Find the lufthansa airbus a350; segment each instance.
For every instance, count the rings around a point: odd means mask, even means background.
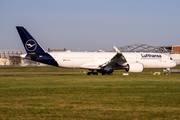
[[[68,68],[76,68],[87,69],[91,71],[86,74],[89,75],[98,75],[96,74],[100,73],[103,75],[112,75],[114,70],[123,69],[125,69],[127,72],[138,73],[142,72],[144,68],[168,68],[175,67],[176,63],[172,60],[172,58],[164,54],[158,53],[148,53],[140,52],[142,53],[128,52],[120,52],[114,45],[114,48],[116,52],[46,52],[41,46],[28,32],[24,27],[18,26],[16,27],[27,53],[28,54],[24,54],[20,55],[20,57],[43,63],[54,66]]]

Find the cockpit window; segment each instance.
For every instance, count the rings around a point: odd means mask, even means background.
[[[170,60],[174,60],[171,58],[170,56]]]

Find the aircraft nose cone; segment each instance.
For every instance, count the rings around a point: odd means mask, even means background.
[[[175,67],[177,65],[175,61],[173,61],[173,67]]]

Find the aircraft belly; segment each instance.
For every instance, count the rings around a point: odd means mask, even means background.
[[[149,61],[149,62],[145,64],[147,65],[143,68],[157,68],[157,61]]]
[[[80,66],[90,61],[88,60],[74,60],[73,63],[73,67],[76,68],[82,68]]]
[[[99,65],[92,63],[86,63],[88,64],[84,64],[80,66],[80,68],[89,69],[100,69]]]

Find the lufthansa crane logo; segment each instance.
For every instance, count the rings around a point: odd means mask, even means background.
[[[36,42],[34,40],[30,39],[25,43],[25,46],[26,50],[31,51],[32,51],[36,50],[37,46]]]

